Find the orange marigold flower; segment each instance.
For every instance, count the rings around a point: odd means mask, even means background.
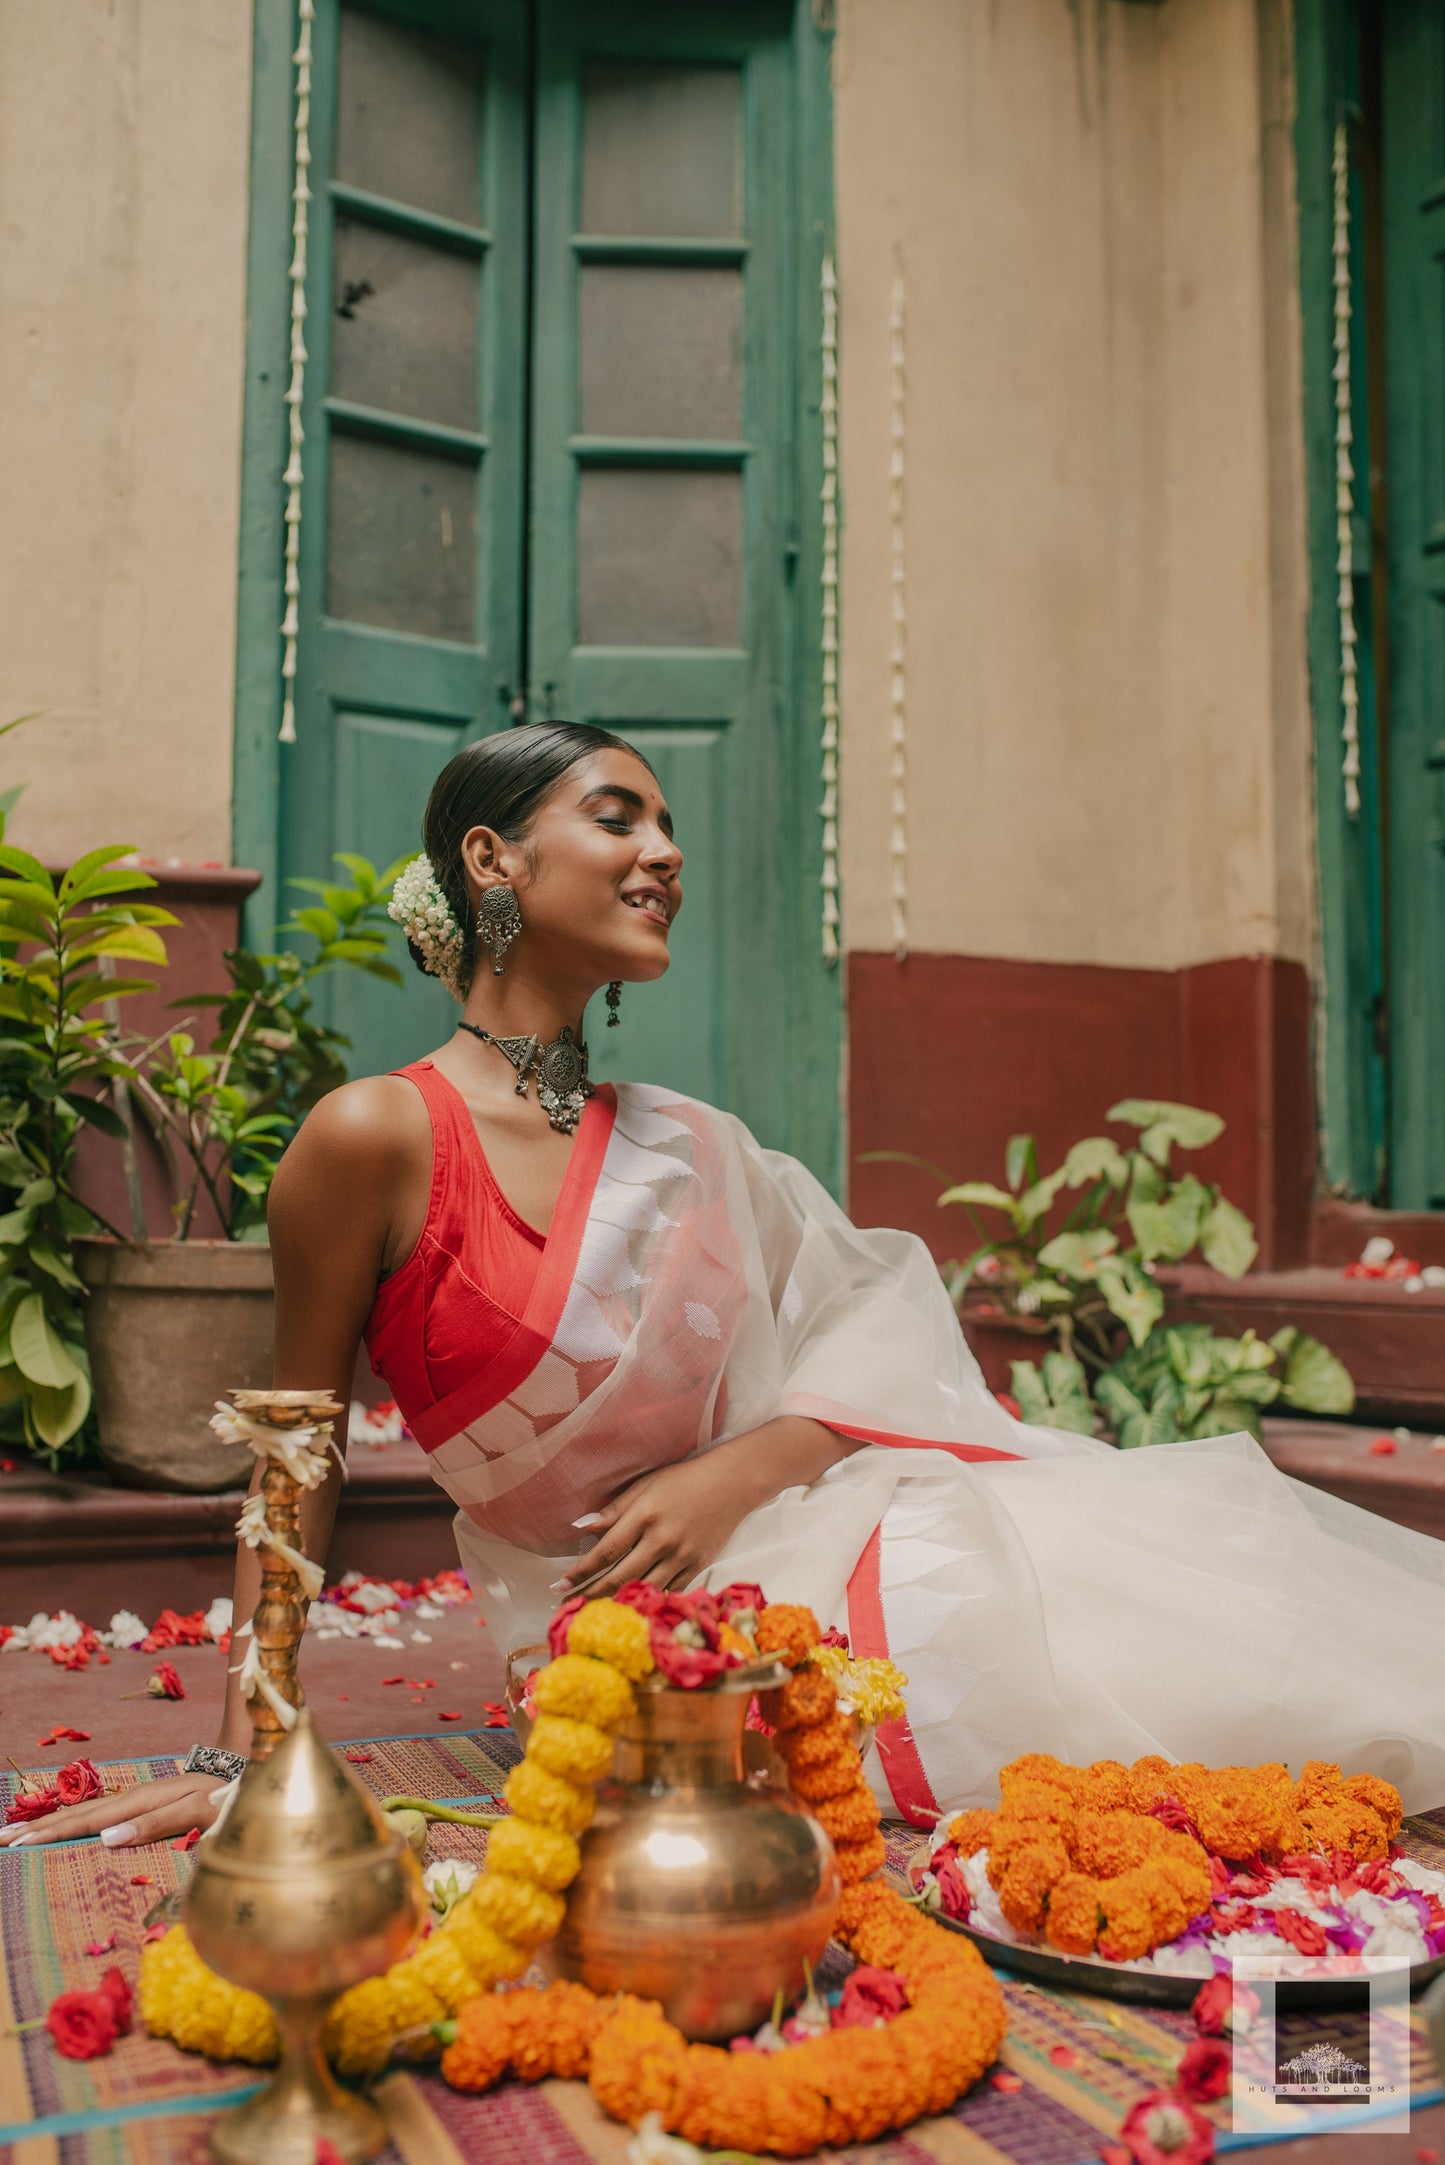
[[[841,1751],[851,1751],[856,1762],[858,1754],[849,1722],[836,1711],[826,1719],[810,1727],[790,1727],[781,1732],[778,1745],[791,1771],[819,1765],[831,1760]]]
[[[835,1842],[852,1842],[864,1840],[878,1826],[881,1816],[880,1808],[872,1793],[860,1779],[853,1785],[848,1793],[823,1800],[814,1807],[816,1816]]]
[[[807,2157],[823,2146],[828,2112],[827,2103],[820,2091],[807,2078],[806,2073],[788,2068],[789,2055],[767,2056],[766,2106],[769,2150],[784,2156]]]
[[[1386,1780],[1368,1773],[1360,1773],[1347,1778],[1342,1784],[1344,1795],[1370,1807],[1382,1822],[1387,1839],[1393,1840],[1398,1833],[1402,1820],[1402,1802],[1398,1789]]]
[[[839,1799],[856,1788],[860,1763],[856,1748],[845,1744],[842,1752],[811,1766],[790,1768],[790,1787],[797,1796],[815,1805],[831,1799]]]
[[[1307,1761],[1295,1786],[1296,1803],[1302,1808],[1311,1802],[1326,1802],[1335,1798],[1343,1786],[1341,1770],[1337,1762]]]
[[[609,2014],[609,2005],[580,1984],[560,1979],[537,1991],[518,1990],[502,1997],[501,2003],[508,2013],[511,2032],[510,2062],[515,2073],[526,2081],[536,2081],[552,2076],[572,2079],[587,2073],[592,2043]]]
[[[821,1629],[813,1612],[801,1604],[769,1604],[760,1614],[757,1635],[758,1654],[771,1654],[794,1666],[804,1663],[821,1638]]]
[[[1008,1779],[1001,1776],[1001,1817],[1046,1821],[1060,1826],[1072,1824],[1075,1814],[1075,1804],[1070,1790],[1061,1785],[1031,1778]]]
[[[1173,1764],[1159,1755],[1147,1755],[1135,1761],[1129,1770],[1131,1791],[1135,1808],[1143,1813],[1149,1811],[1154,1803],[1167,1796],[1178,1794],[1172,1784],[1177,1770]]]
[[[1100,1908],[1098,1882],[1093,1876],[1080,1872],[1066,1872],[1051,1888],[1045,1915],[1045,1931],[1050,1944],[1069,1954],[1083,1955],[1093,1952],[1103,1914]]]
[[[948,1836],[965,1855],[972,1855],[991,1843],[997,1814],[991,1810],[976,1808],[959,1814],[951,1821],[947,1830]]]
[[[1045,1905],[1050,1888],[1070,1867],[1070,1858],[1062,1843],[1055,1841],[1038,1841],[1023,1846],[1013,1853],[998,1885],[999,1903],[1004,1916],[1017,1930],[1035,1932],[1042,1927]]]
[[[1002,1768],[999,1776],[1001,1788],[1015,1781],[1041,1781],[1052,1786],[1060,1787],[1072,1794],[1079,1782],[1080,1770],[1046,1753],[1031,1753],[1022,1755]]]
[[[1126,1810],[1096,1811],[1087,1809],[1079,1811],[1069,1846],[1079,1870],[1097,1877],[1113,1877],[1140,1864],[1154,1851],[1156,1835],[1163,1831],[1158,1822]]]
[[[1131,1808],[1133,1803],[1130,1768],[1117,1761],[1104,1760],[1092,1763],[1082,1771],[1075,1790],[1075,1801],[1081,1807],[1101,1811],[1111,1811]]]
[[[835,1850],[840,1871],[845,1887],[854,1886],[866,1880],[886,1863],[887,1851],[885,1838],[876,1830],[862,1839],[835,1843]]]
[[[767,1695],[770,1702],[776,1699],[776,1710],[766,1714],[780,1732],[813,1726],[826,1721],[836,1709],[836,1689],[828,1678],[812,1667],[804,1667],[775,1694]]]
[[[593,2043],[589,2066],[589,2085],[602,2108],[618,2119],[634,2125],[649,2112],[658,2112],[669,2122],[688,2050],[686,2042],[664,2016],[659,2005],[622,1994]]]
[[[1351,1850],[1358,1862],[1386,1857],[1389,1845],[1383,1821],[1371,1807],[1341,1790],[1333,1801],[1306,1804],[1300,1814],[1309,1834],[1311,1846],[1331,1850]]]
[[[467,2001],[458,2012],[458,2036],[443,2052],[440,2069],[447,2083],[458,2090],[475,2092],[487,2090],[505,2071],[510,2061],[511,2035],[506,2006],[508,1996],[483,1991]]]

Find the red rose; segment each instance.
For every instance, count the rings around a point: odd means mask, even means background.
[[[850,1653],[850,1641],[847,1633],[836,1627],[830,1627],[822,1633],[818,1643],[821,1647],[836,1648],[840,1650],[846,1655]]]
[[[117,2032],[122,2035],[129,2034],[132,2024],[132,1994],[130,1986],[119,1968],[113,1965],[103,1973],[97,1990],[109,1999],[112,2004]]]
[[[1313,1919],[1295,1911],[1282,1908],[1272,1912],[1275,1929],[1301,1954],[1307,1956],[1321,1956],[1331,1951],[1325,1929]]]
[[[1248,1902],[1242,1901],[1232,1905],[1213,1905],[1210,1914],[1215,1931],[1226,1936],[1234,1932],[1256,1929],[1258,1916],[1256,1908]]]
[[[935,1877],[940,1896],[940,1905],[944,1915],[952,1919],[967,1920],[970,1914],[972,1901],[963,1869],[955,1859],[949,1859],[936,1868]]]
[[[1118,2131],[1136,2165],[1202,2165],[1214,2156],[1214,2132],[1211,2124],[1184,2099],[1169,2091],[1155,2091],[1140,2099],[1129,2112]]]
[[[180,1700],[187,1696],[182,1680],[173,1664],[162,1660],[157,1666],[147,1683],[147,1691],[152,1696],[169,1700]]]
[[[567,1650],[568,1632],[571,1620],[584,1605],[587,1597],[579,1593],[570,1597],[557,1611],[552,1618],[548,1628],[548,1642],[553,1658],[560,1658]],[[401,1679],[389,1679],[384,1681],[401,1681]]]
[[[45,2026],[53,2038],[57,2052],[68,2059],[88,2060],[109,2053],[120,2033],[115,2002],[106,1991],[71,1991],[60,1994],[52,2003],[45,2018]]]
[[[1260,2006],[1259,1996],[1244,1984],[1232,1985],[1228,1975],[1216,1975],[1201,1987],[1192,2004],[1192,2011],[1196,2027],[1202,2034],[1215,2036],[1248,2029]]]
[[[61,1805],[70,1806],[99,1796],[103,1793],[102,1784],[94,1764],[88,1760],[82,1759],[64,1765],[57,1769],[54,1778],[54,1787]]]
[[[697,1689],[709,1685],[731,1665],[730,1658],[725,1652],[704,1646],[700,1647],[681,1641],[669,1634],[654,1629],[652,1647],[655,1664],[668,1683],[682,1689]]]
[[[1196,2104],[1211,2102],[1227,2094],[1230,2086],[1232,2059],[1229,2047],[1215,2038],[1201,2037],[1193,2041],[1182,2057],[1175,2074],[1175,2085],[1183,2097]]]
[[[833,2028],[872,2027],[890,2020],[909,2005],[908,1993],[902,1979],[890,1970],[859,1963],[845,1980],[841,2004],[833,2011]]]
[[[667,1597],[662,1589],[646,1581],[630,1581],[623,1584],[612,1597],[620,1604],[629,1607],[650,1618],[656,1613]]]
[[[7,1805],[5,1819],[7,1824],[19,1823],[45,1816],[57,1809],[61,1801],[57,1788],[44,1789],[20,1789]]]
[[[765,1597],[760,1586],[747,1582],[736,1582],[722,1589],[716,1596],[717,1606],[724,1617],[730,1617],[735,1611],[750,1610],[759,1613],[766,1606]]]
[[[1200,1839],[1197,1829],[1189,1813],[1177,1799],[1167,1797],[1157,1800],[1150,1808],[1150,1815],[1172,1830],[1185,1832],[1196,1840]]]

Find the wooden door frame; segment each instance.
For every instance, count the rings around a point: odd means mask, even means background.
[[[288,377],[294,84],[291,59],[297,35],[295,0],[253,0],[253,76],[234,728],[232,845],[234,860],[259,870],[263,882],[248,910],[246,938],[264,942],[283,913],[277,887],[280,852],[280,624],[283,613],[283,494],[280,482],[287,442],[283,393]],[[812,0],[792,0],[797,167],[793,344],[796,361],[791,457],[799,515],[788,676],[792,710],[800,717],[788,757],[801,867],[799,894],[813,899],[797,911],[798,966],[793,976],[796,1041],[807,1055],[790,1062],[786,1082],[793,1130],[812,1137],[809,1160],[836,1195],[843,1187],[843,972],[821,959],[822,819],[808,812],[821,801],[823,488],[821,282],[823,260],[834,251],[831,28],[820,25]],[[317,516],[314,486],[303,511]]]

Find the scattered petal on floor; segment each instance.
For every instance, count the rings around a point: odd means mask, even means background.
[[[1049,2058],[1054,2066],[1063,2069],[1070,2069],[1078,2065],[1078,2056],[1075,2050],[1066,2044],[1057,2044],[1050,2048]]]
[[[103,1940],[97,1940],[87,1944],[84,1949],[84,1953],[88,1956],[101,1956],[113,1952],[116,1946],[117,1934],[113,1929],[108,1937]]]
[[[395,1675],[380,1680],[382,1687],[402,1684],[405,1680],[403,1676],[399,1675]]]
[[[138,1874],[131,1877],[130,1884],[134,1886],[149,1886],[154,1883],[150,1875]]]
[[[491,1702],[483,1702],[483,1709],[486,1717],[483,1726],[489,1728],[507,1728],[511,1726],[510,1715],[505,1705]]]
[[[989,2078],[992,2087],[1005,2094],[1013,2094],[1023,2087],[1022,2079],[1009,2071],[999,2068]]]
[[[446,1722],[456,1722],[463,1719],[462,1712],[440,1712],[439,1719]]]
[[[184,1852],[193,1849],[200,1839],[200,1828],[193,1828],[184,1835],[171,1843],[172,1850]]]
[[[344,1754],[345,1758],[353,1764],[370,1763],[374,1756],[372,1752],[362,1749],[347,1749]]]

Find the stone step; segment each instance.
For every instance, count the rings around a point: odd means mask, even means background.
[[[120,1488],[93,1477],[53,1473],[21,1460],[13,1473],[0,1477],[0,1622],[22,1622],[37,1610],[69,1606],[94,1624],[124,1605],[147,1617],[165,1605],[187,1612],[231,1591],[240,1491],[185,1496]],[[455,1508],[430,1474],[419,1446],[408,1442],[352,1446],[327,1565],[330,1579],[351,1568],[390,1578],[416,1579],[457,1563],[451,1524]]]

